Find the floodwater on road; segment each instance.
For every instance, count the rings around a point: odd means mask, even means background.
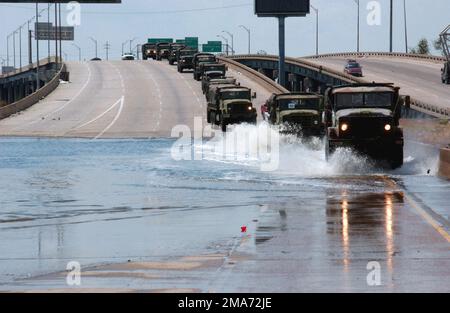
[[[173,159],[175,139],[113,140],[2,138],[0,145],[0,290],[70,290],[64,274],[69,261],[79,262],[84,272],[82,288],[87,290],[146,291],[178,290],[189,291],[371,291],[366,279],[370,262],[380,262],[382,283],[373,291],[450,291],[450,245],[415,208],[433,209],[433,216],[443,221],[441,230],[447,227],[450,183],[434,176],[437,166],[437,153],[431,148],[408,142],[405,165],[401,170],[389,171],[374,168],[369,161],[342,150],[329,164],[324,161],[323,143],[319,140],[303,144],[291,138],[282,139],[278,171],[261,171],[259,158],[232,152],[236,159],[224,159],[220,150],[221,140],[184,147],[195,152],[203,148],[203,160],[179,161]]]

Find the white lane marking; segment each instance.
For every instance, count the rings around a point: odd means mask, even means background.
[[[122,112],[124,105],[124,96],[122,96],[120,100],[120,106],[118,112],[112,122],[98,135],[94,138],[94,140],[98,139],[104,135],[117,121],[119,118]]]
[[[101,118],[109,112],[114,108],[120,103],[123,96],[122,97],[122,98],[117,101],[106,110],[95,118],[79,126],[74,129],[75,130],[82,128],[90,124],[95,122]]]
[[[52,115],[62,110],[72,103],[75,99],[79,97],[80,95],[86,88],[89,84],[91,80],[91,71],[89,65],[89,63],[86,63],[88,72],[88,78],[84,85],[82,87],[74,97],[69,101],[59,108],[52,112],[46,115],[42,118],[33,122],[29,123],[29,125],[30,125],[34,124],[46,119]]]

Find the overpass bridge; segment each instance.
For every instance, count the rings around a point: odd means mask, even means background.
[[[71,82],[60,86],[52,93],[33,107],[17,116],[0,121],[0,135],[7,135],[89,137],[133,137],[170,136],[170,131],[175,124],[191,124],[194,116],[204,116],[205,105],[200,87],[191,78],[191,73],[178,74],[175,69],[158,62],[143,62],[104,61],[102,62],[67,62],[68,70],[71,74]],[[301,90],[308,87],[315,91],[322,91],[326,86],[360,82],[382,81],[394,83],[402,88],[402,94],[412,96],[411,107],[415,110],[435,117],[450,118],[450,87],[439,82],[440,69],[444,58],[401,54],[365,53],[358,54],[348,53],[302,58],[287,58],[286,69],[291,82],[288,89]],[[277,56],[263,55],[238,55],[219,59],[229,65],[233,75],[238,77],[242,84],[251,87],[259,95],[255,103],[260,106],[273,93],[288,92],[274,81],[278,60]],[[346,74],[342,71],[347,58],[357,58],[364,67],[365,78],[357,78]],[[17,73],[1,78],[5,80],[22,75],[22,73]],[[46,96],[38,96],[37,102]],[[9,113],[21,111],[9,109]],[[51,61],[48,66],[54,66]]]

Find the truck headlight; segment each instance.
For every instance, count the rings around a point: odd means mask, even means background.
[[[248,109],[250,111],[252,111],[253,107],[251,106],[249,106]]]
[[[386,124],[384,128],[386,132],[387,130],[388,132],[391,131],[392,127],[390,124]]]
[[[345,123],[343,123],[340,128],[342,132],[343,131],[344,132],[348,130],[349,129],[349,125]]]

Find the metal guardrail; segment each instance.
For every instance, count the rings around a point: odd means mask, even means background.
[[[5,74],[0,75],[0,79],[3,78],[7,78],[23,73],[27,72],[33,69],[36,69],[37,65],[36,61],[35,63],[24,66],[21,68],[19,68]],[[50,58],[46,58],[41,60],[39,66],[42,67],[52,63],[57,63],[58,61],[62,61],[58,58],[60,57],[51,56]]]
[[[21,111],[25,110],[29,108],[33,105],[37,103],[42,99],[49,95],[52,92],[59,86],[61,73],[66,70],[66,65],[65,67],[64,63],[60,70],[56,74],[54,78],[40,89],[24,98],[18,101],[0,108],[0,120],[8,117]]]
[[[369,56],[376,57],[396,57],[403,58],[416,59],[432,61],[444,62],[446,61],[445,57],[429,55],[416,54],[400,53],[375,52],[361,52],[357,53],[353,52],[346,52],[342,53],[338,53],[324,54],[316,56],[310,56],[302,57],[302,59],[317,59],[335,57],[371,57]]]
[[[218,60],[240,71],[248,74],[256,80],[262,85],[269,91],[275,93],[288,93],[289,91],[285,88],[274,81],[263,74],[255,70],[229,58],[223,57],[218,57]]]
[[[370,81],[343,73],[325,66],[323,66],[304,58],[286,58],[286,63],[289,64],[304,67],[344,81],[350,83],[370,83]],[[450,108],[445,108],[423,102],[413,98],[411,98],[411,107],[412,109],[437,118],[441,118],[450,119]],[[267,61],[278,62],[278,56],[270,55],[237,55],[226,58],[237,61],[255,59],[262,61]],[[386,55],[391,55],[393,54],[386,53]],[[354,54],[346,54],[349,55],[356,55]],[[335,56],[338,54],[332,54]],[[402,55],[408,55],[407,53]]]

